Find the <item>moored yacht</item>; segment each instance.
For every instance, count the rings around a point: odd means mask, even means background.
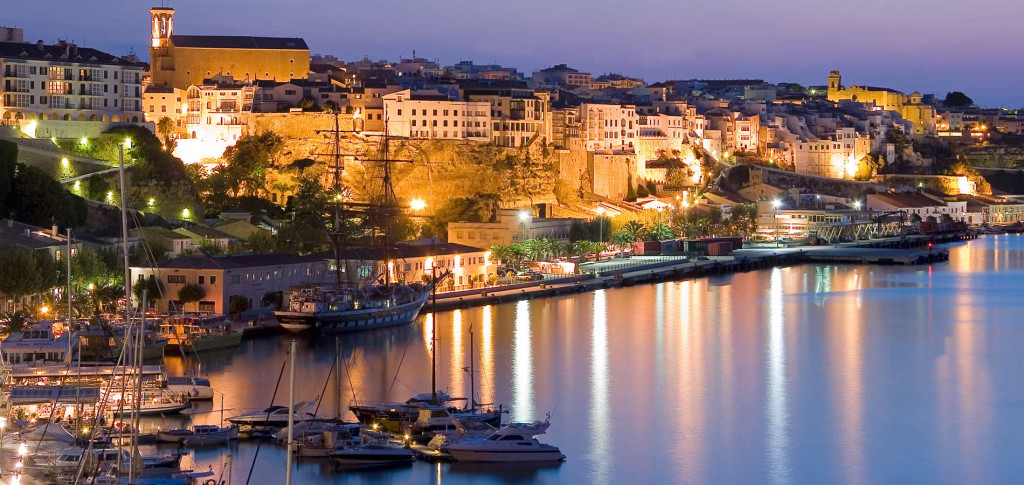
[[[226,315],[200,314],[182,314],[169,316],[160,326],[163,337],[167,339],[167,348],[177,350],[181,348],[188,352],[194,352],[237,347],[241,342],[243,332],[232,328]]]
[[[474,462],[550,462],[564,460],[564,456],[557,447],[539,442],[534,436],[545,433],[550,424],[547,420],[543,422],[525,423],[513,423],[505,426],[485,438],[477,440],[468,440],[447,445],[443,449],[457,461]]]
[[[226,420],[233,424],[251,426],[257,428],[280,428],[288,425],[289,408],[275,405],[260,411],[250,412],[230,417]],[[294,407],[294,422],[299,423],[316,419],[316,415],[303,411],[316,403],[315,399],[298,403]]]
[[[210,379],[193,377],[167,377],[167,389],[175,394],[183,394],[193,401],[200,400],[212,400],[214,396],[214,392],[210,384]]]
[[[419,284],[406,285],[393,284],[389,285],[373,285],[361,290],[339,290],[325,289],[318,286],[305,286],[293,288],[290,292],[287,310],[275,312],[275,316],[282,328],[297,333],[313,331],[334,332],[344,332],[387,327],[407,324],[416,319],[430,294],[431,286]]]

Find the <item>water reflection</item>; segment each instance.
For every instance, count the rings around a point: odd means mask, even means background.
[[[513,362],[512,366],[514,387],[513,392],[512,412],[515,420],[525,422],[534,420],[534,392],[532,347],[535,343],[531,341],[530,301],[524,300],[515,303],[514,339],[513,344]]]
[[[542,419],[545,411],[554,409],[552,429],[541,439],[559,445],[569,460],[554,468],[509,467],[499,468],[417,463],[406,470],[337,474],[324,464],[302,461],[296,470],[301,483],[442,483],[460,485],[519,483],[808,483],[1017,483],[1024,472],[1017,450],[1024,448],[1020,403],[1024,401],[1024,373],[1019,372],[1020,350],[1024,343],[1018,282],[1024,272],[1024,237],[981,238],[952,250],[950,263],[927,267],[811,265],[734,274],[730,279],[698,279],[438,313],[438,366],[453,391],[469,392],[461,368],[468,365],[468,328],[473,324],[481,400],[513,407],[512,420]],[[333,409],[332,403],[406,398],[414,392],[429,392],[432,327],[430,314],[411,326],[342,336],[344,379],[341,395],[330,386],[321,409]],[[286,337],[246,340],[237,352],[203,358],[202,371],[227,397],[226,408],[236,410],[267,407],[285,356]],[[299,398],[320,393],[334,356],[334,338],[301,340]],[[283,448],[264,443],[252,485],[283,483]],[[242,442],[236,448],[235,482],[249,471],[256,443]],[[201,469],[220,460],[221,453],[207,449],[196,454]],[[217,412],[195,416],[200,423],[217,421]],[[180,360],[167,363],[174,373],[187,369]],[[283,404],[287,391],[280,390],[277,401]]]
[[[590,388],[591,400],[590,436],[594,443],[591,460],[594,464],[593,473],[590,479],[590,483],[609,483],[608,470],[612,463],[610,448],[612,439],[611,432],[611,416],[609,398],[609,387],[607,313],[606,290],[598,290],[593,297],[593,314],[592,319]]]
[[[770,481],[774,483],[789,483],[789,452],[786,368],[785,323],[784,319],[782,270],[778,267],[771,270],[768,307],[768,322],[769,331],[766,344],[767,360],[767,428],[768,426],[766,449]]]

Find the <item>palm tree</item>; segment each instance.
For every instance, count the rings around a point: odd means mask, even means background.
[[[673,232],[666,223],[660,222],[655,225],[649,232],[649,236],[656,240],[664,240],[673,238],[674,236]]]
[[[626,223],[623,227],[623,231],[627,237],[630,244],[643,240],[646,236],[648,231],[642,223],[634,220]]]
[[[628,234],[623,231],[615,231],[611,236],[610,240],[612,244],[616,246],[620,250],[631,244],[630,238]]]
[[[166,116],[160,119],[157,123],[156,130],[163,138],[165,147],[169,150],[172,144],[171,135],[175,128],[175,122]]]
[[[531,261],[537,261],[543,258],[543,246],[540,240],[534,239],[528,239],[520,244],[521,247],[526,258]]]

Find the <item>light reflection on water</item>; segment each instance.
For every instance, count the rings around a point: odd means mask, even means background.
[[[559,445],[569,459],[559,467],[475,467],[419,464],[404,470],[335,474],[327,464],[299,463],[296,483],[447,483],[460,484],[543,483],[1012,483],[1024,475],[1017,451],[1024,448],[1024,379],[1019,366],[1024,339],[1020,290],[1024,267],[1024,237],[988,237],[953,248],[951,262],[930,267],[800,266],[491,306],[438,314],[440,386],[459,396],[468,396],[469,327],[473,325],[478,376],[476,387],[482,401],[506,404],[515,420],[539,419],[553,410],[552,428],[542,440]],[[407,327],[343,336],[341,403],[405,398],[417,392],[430,392],[430,325],[423,321]],[[204,353],[202,367],[218,390],[225,391],[227,412],[268,406],[287,346],[286,337],[245,341],[240,351]],[[309,399],[320,392],[334,357],[334,337],[300,342],[298,398]],[[283,483],[283,451],[276,446],[263,446],[252,483]],[[234,483],[243,483],[256,446],[246,441],[234,448]],[[203,467],[222,458],[222,450],[202,450],[196,456]],[[331,384],[320,410],[332,414],[339,394]],[[218,412],[197,415],[196,422],[216,422]],[[183,370],[180,358],[167,363],[172,372]],[[283,386],[276,402],[283,403],[287,394]]]

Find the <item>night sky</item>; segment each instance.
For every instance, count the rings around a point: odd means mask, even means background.
[[[841,69],[846,85],[854,83],[943,95],[950,90],[963,90],[979,104],[1015,108],[1024,106],[1024,67],[1020,26],[1024,16],[1024,2],[1007,0],[865,0],[839,2],[815,0],[633,0],[440,0],[168,0],[165,4],[176,9],[176,33],[189,34],[258,35],[304,37],[313,53],[331,54],[346,60],[410,57],[413,52],[446,65],[462,60],[515,66],[528,75],[534,70],[562,62],[591,73],[619,72],[648,80],[703,78],[760,78],[772,82],[824,84],[829,70]],[[26,41],[65,39],[120,55],[133,47],[143,59],[148,58],[148,9],[160,1],[94,0],[24,1],[4,0],[0,25],[24,27]]]

